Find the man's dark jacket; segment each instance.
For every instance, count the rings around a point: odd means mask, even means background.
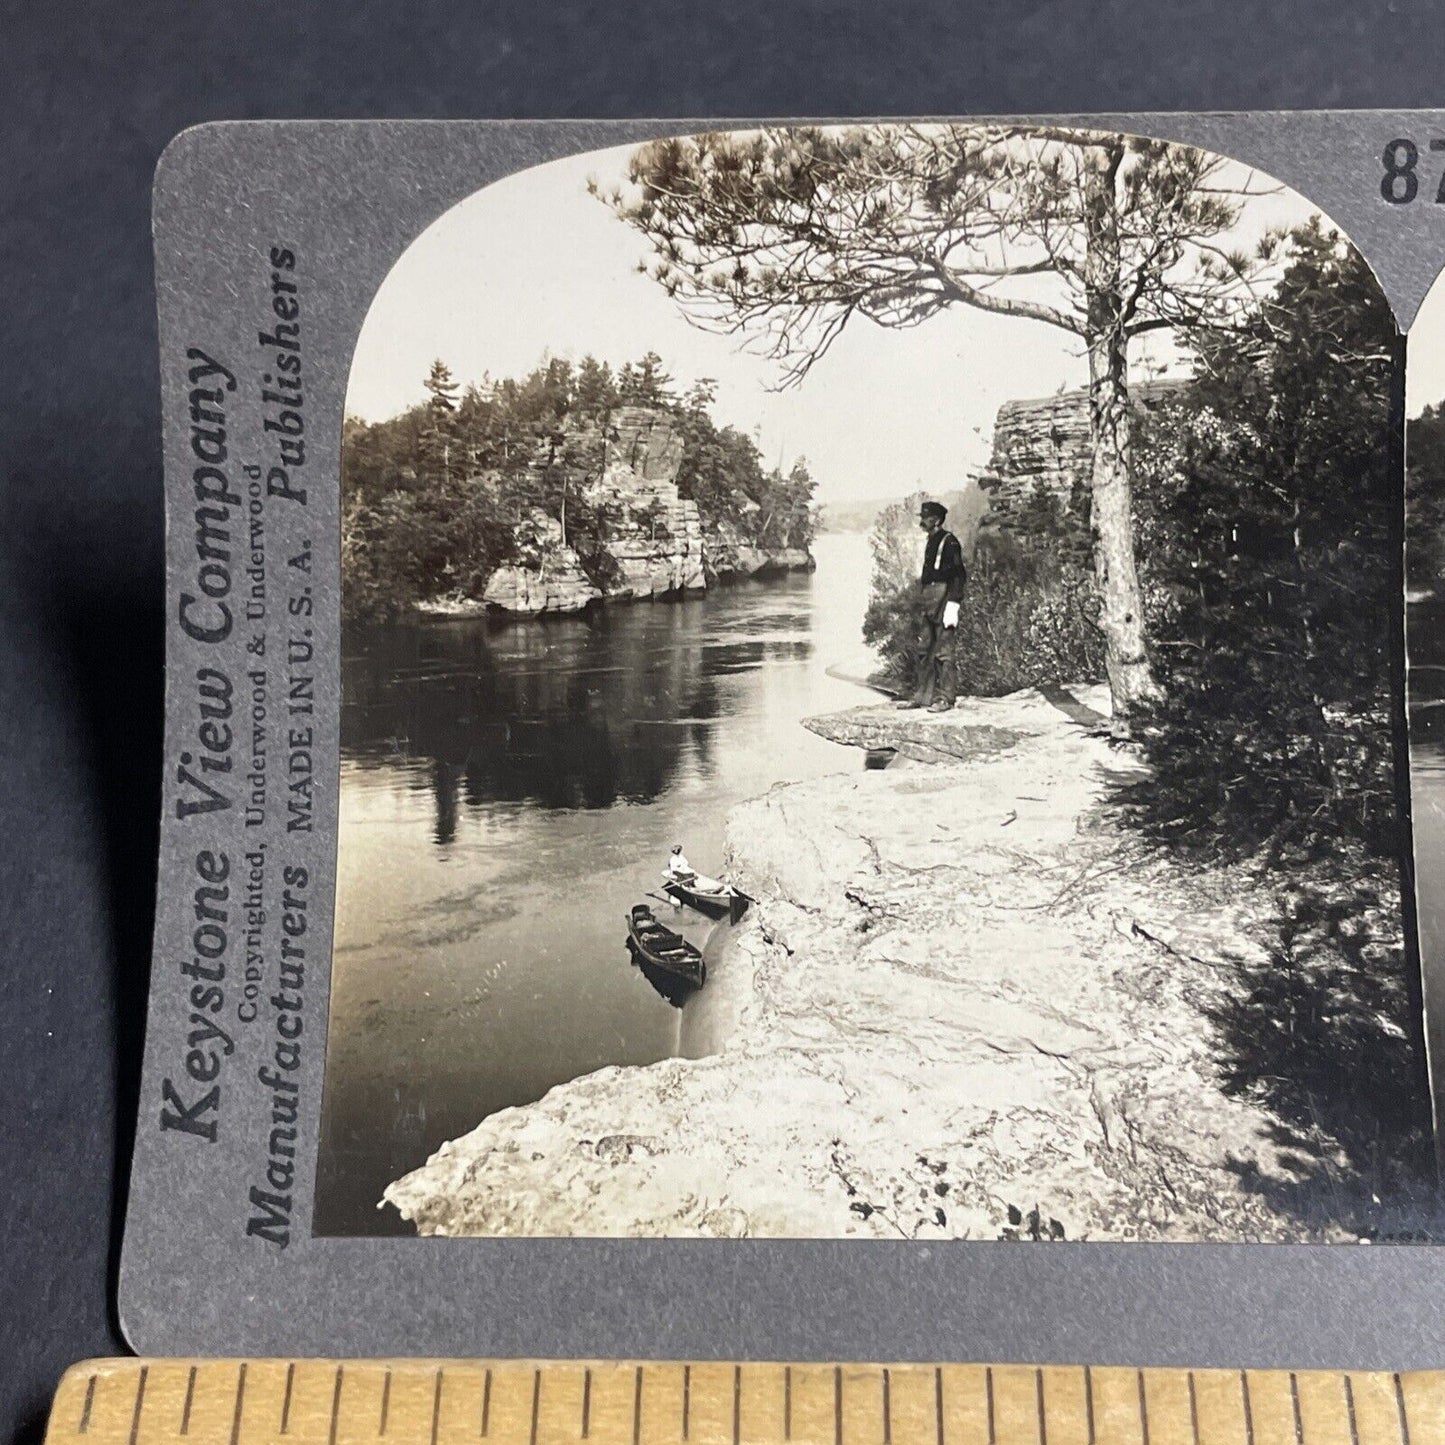
[[[946,587],[944,598],[946,602],[962,601],[967,576],[960,543],[952,533],[941,527],[929,533],[926,542],[920,586],[941,583]]]

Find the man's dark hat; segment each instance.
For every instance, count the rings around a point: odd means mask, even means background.
[[[927,500],[921,503],[919,510],[920,517],[935,516],[941,521],[946,518],[947,510],[942,504],[931,500]]]

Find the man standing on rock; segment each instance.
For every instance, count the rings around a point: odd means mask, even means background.
[[[897,705],[905,709],[927,708],[931,712],[951,712],[957,697],[956,641],[960,607],[967,575],[960,542],[945,526],[946,507],[929,499],[920,505],[919,525],[927,534],[917,605],[917,668],[914,694]]]

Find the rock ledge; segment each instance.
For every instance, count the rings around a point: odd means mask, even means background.
[[[732,811],[727,829],[729,875],[759,901],[710,970],[728,1012],[720,1053],[637,1068],[606,1068],[490,1118],[387,1189],[384,1197],[424,1234],[1279,1241],[1341,1238],[1327,1211],[1300,1209],[1301,1178],[1264,1106],[1223,1092],[1202,1004],[1232,985],[1220,954],[1260,957],[1271,903],[1236,876],[1203,874],[1145,854],[1100,808],[1112,781],[1138,766],[1038,692],[967,702],[942,719],[866,707],[811,722],[814,731],[862,746],[897,746],[904,757],[884,771],[857,770],[781,787]],[[1076,700],[1107,712],[1107,696],[1096,688]]]
[[[954,721],[959,713],[934,714],[919,710],[900,710],[889,704],[860,707],[804,720],[804,727],[833,742],[870,750],[891,749],[903,757],[926,763],[964,762],[997,754],[1015,745],[1027,735],[1017,729],[981,721]]]

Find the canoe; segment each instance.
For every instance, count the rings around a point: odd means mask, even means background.
[[[648,905],[638,904],[633,907],[628,918],[628,944],[638,962],[645,964],[694,989],[701,988],[706,980],[705,962],[699,949],[656,919]]]
[[[663,891],[678,902],[690,906],[709,917],[719,919],[726,917],[734,924],[744,915],[751,900],[730,885],[701,875],[695,876],[691,882],[684,882],[667,874],[662,883]]]

